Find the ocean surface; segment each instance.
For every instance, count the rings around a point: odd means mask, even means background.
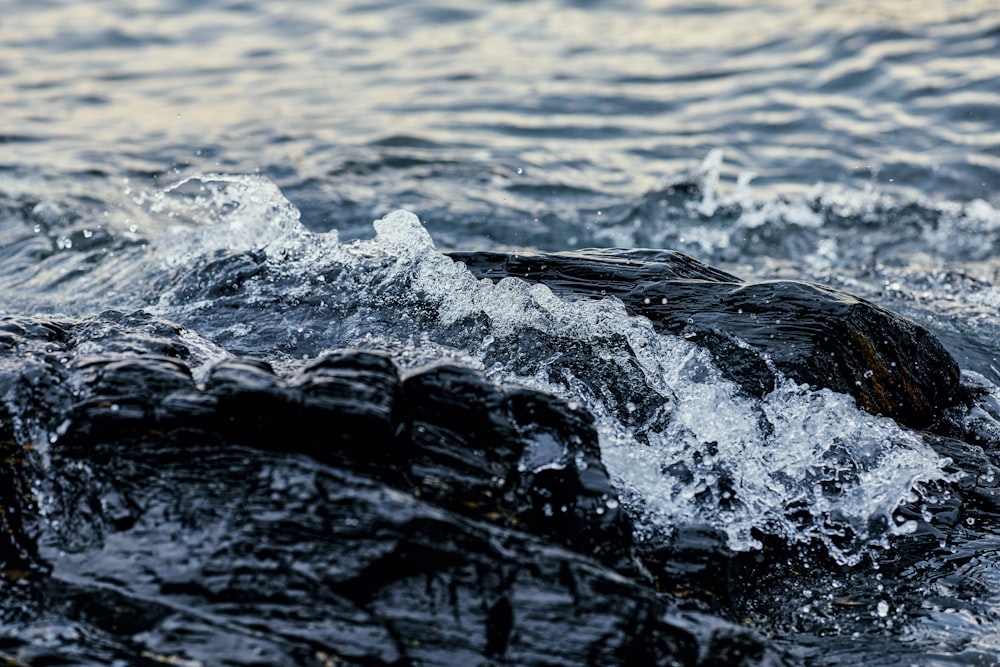
[[[185,326],[206,367],[230,354],[253,355],[288,370],[330,348],[363,347],[388,351],[404,368],[443,358],[482,369],[491,379],[548,390],[590,409],[598,419],[604,460],[644,539],[692,522],[719,526],[734,551],[758,550],[757,527],[793,544],[814,544],[846,567],[874,567],[894,537],[909,530],[892,513],[918,486],[946,478],[941,458],[911,431],[858,410],[849,397],[788,382],[761,401],[740,395],[689,341],[658,332],[611,301],[573,303],[518,281],[480,282],[438,250],[564,250],[597,246],[674,248],[746,279],[793,278],[830,284],[908,316],[937,333],[969,377],[1000,400],[1000,10],[994,0],[824,0],[396,2],[221,0],[5,0],[0,18],[0,315],[86,315],[109,309],[146,311]],[[828,574],[815,590],[795,590],[772,611],[759,599],[744,621],[815,665],[1000,665],[1000,537],[992,525],[959,544],[942,544],[937,569],[906,582],[906,595],[876,595],[843,630],[816,610],[843,584]],[[214,286],[208,270],[194,286],[190,272],[222,252],[263,250],[273,279]],[[834,500],[815,490],[827,473],[815,460],[845,449],[868,451]],[[740,506],[704,500],[723,470],[744,481]],[[665,471],[696,454],[702,464],[684,481]],[[792,498],[810,506],[808,522],[784,512]],[[845,545],[839,521],[859,536]]]

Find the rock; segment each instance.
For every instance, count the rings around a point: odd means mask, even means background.
[[[749,393],[760,396],[775,387],[771,365],[798,382],[849,394],[867,411],[892,417],[902,425],[921,429],[939,421],[945,409],[965,398],[955,360],[926,328],[885,309],[835,289],[798,281],[746,282],[675,251],[610,249],[544,254],[473,252],[448,253],[478,276],[495,280],[510,276],[545,284],[561,297],[619,299],[631,314],[645,316],[659,329],[686,337],[708,349],[716,358],[720,369]]]
[[[569,409],[564,402],[539,392],[513,388],[502,390],[485,381],[478,372],[452,366],[434,366],[408,376],[404,382],[407,422],[414,451],[413,475],[417,494],[457,511],[467,512],[470,507],[504,524],[538,534],[585,553],[619,559],[627,552],[631,532],[601,460],[592,417],[586,413]]]
[[[145,443],[100,472],[101,482],[127,492],[143,510],[130,530],[107,535],[116,548],[95,548],[58,560],[53,570],[61,585],[39,588],[37,605],[50,613],[47,623],[58,628],[84,623],[103,638],[89,645],[83,637],[70,642],[68,653],[87,656],[111,649],[118,660],[154,655],[208,664],[407,664],[612,665],[617,664],[750,665],[785,664],[778,654],[747,630],[706,614],[673,612],[650,590],[584,557],[535,536],[464,518],[367,479],[270,451],[249,459],[244,451],[210,452],[195,447],[192,460],[164,460],[160,450],[155,484],[149,485]]]
[[[0,619],[13,630],[0,646],[0,660],[27,664],[196,663],[200,664],[495,665],[781,665],[790,661],[760,636],[708,611],[682,610],[641,576],[630,528],[601,460],[592,417],[554,397],[521,388],[496,386],[471,369],[440,363],[402,373],[388,357],[367,351],[335,351],[280,374],[260,359],[230,358],[205,365],[176,325],[146,315],[111,312],[78,320],[9,319],[4,322],[7,350],[0,354],[0,418],[5,458],[0,468],[0,562]],[[691,583],[718,576],[703,570],[690,570]]]

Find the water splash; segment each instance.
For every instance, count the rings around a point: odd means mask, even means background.
[[[263,176],[198,172],[151,194],[139,194],[136,201],[147,206],[150,213],[166,225],[160,231],[158,258],[168,267],[180,265],[197,257],[217,250],[236,251],[267,249],[276,255],[300,251],[305,231],[301,224],[299,211],[285,198],[274,183]]]
[[[874,417],[857,409],[849,397],[784,381],[764,400],[748,397],[722,376],[708,353],[682,337],[657,333],[645,318],[629,316],[617,300],[567,302],[545,286],[508,278],[495,283],[476,279],[464,266],[437,252],[432,238],[414,214],[397,210],[374,222],[376,238],[340,244],[335,234],[313,234],[300,228],[293,208],[273,185],[260,178],[204,176],[214,187],[164,208],[207,220],[210,224],[186,225],[191,237],[184,252],[266,248],[268,255],[261,272],[248,276],[234,296],[188,303],[176,295],[160,300],[160,314],[189,323],[210,339],[258,348],[281,364],[279,347],[301,357],[352,344],[389,350],[406,366],[439,358],[478,365],[493,379],[546,390],[587,408],[597,416],[603,458],[637,524],[638,539],[652,539],[685,524],[711,524],[724,532],[733,550],[759,549],[761,533],[779,536],[791,543],[820,543],[841,563],[857,563],[872,546],[885,546],[889,537],[914,528],[895,519],[895,509],[925,483],[944,479],[943,462],[926,444],[888,419]]]
[[[921,198],[905,199],[881,190],[871,183],[858,188],[819,182],[801,196],[755,199],[750,184],[752,173],[739,174],[735,186],[726,188],[722,180],[723,152],[714,148],[690,175],[678,182],[669,183],[605,218],[606,222],[594,232],[594,242],[622,247],[666,247],[691,253],[711,262],[753,265],[758,258],[762,262],[808,260],[800,263],[801,273],[835,268],[856,270],[858,266],[912,261],[914,248],[932,248],[941,261],[953,262],[983,261],[995,257],[1000,244],[1000,211],[982,199],[958,202]]]
[[[403,305],[422,313],[423,343],[460,349],[476,358],[498,380],[540,388],[587,407],[598,417],[603,457],[629,507],[639,520],[639,539],[667,533],[680,524],[711,524],[724,531],[733,550],[758,549],[760,532],[781,536],[790,542],[820,542],[839,563],[857,563],[870,545],[885,545],[889,535],[907,533],[915,526],[895,520],[894,511],[923,483],[945,478],[942,460],[918,438],[889,420],[859,411],[850,397],[785,381],[762,401],[744,395],[722,376],[707,353],[681,337],[658,334],[646,319],[628,316],[618,301],[572,302],[555,296],[546,286],[507,278],[495,284],[472,277],[462,266],[435,252],[430,238],[412,213],[395,212],[375,223],[378,234],[374,242],[358,242],[368,257],[379,254],[395,259],[379,276],[369,275],[386,307]],[[379,334],[391,339],[391,330]]]

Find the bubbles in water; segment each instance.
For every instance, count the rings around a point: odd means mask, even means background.
[[[300,250],[305,231],[299,220],[299,212],[270,180],[258,175],[241,175],[197,173],[169,186],[151,196],[145,195],[138,198],[139,203],[148,204],[149,211],[160,219],[166,218],[168,239],[157,254],[169,267],[215,250],[237,251],[267,249],[275,254],[289,254]]]
[[[375,222],[375,239],[339,244],[335,235],[310,234],[298,225],[298,216],[273,185],[256,177],[202,176],[206,189],[162,209],[197,212],[210,227],[186,227],[199,248],[266,247],[270,258],[268,280],[247,280],[244,293],[260,306],[260,318],[278,318],[279,325],[258,320],[244,336],[266,335],[313,318],[310,340],[295,336],[296,359],[312,351],[348,345],[373,346],[393,352],[404,366],[442,357],[487,368],[491,378],[546,390],[592,412],[597,419],[602,455],[628,510],[636,517],[638,539],[665,534],[684,524],[709,524],[725,532],[731,549],[757,549],[759,531],[779,536],[791,542],[820,542],[842,563],[857,563],[867,547],[913,529],[909,524],[897,525],[892,514],[919,483],[942,478],[941,462],[928,446],[890,421],[858,411],[850,397],[783,381],[763,400],[748,397],[720,375],[709,354],[682,336],[659,335],[645,318],[628,316],[622,304],[612,299],[573,302],[557,297],[547,286],[509,278],[494,282],[476,279],[464,266],[435,251],[433,240],[413,213],[397,210]]]
[[[412,259],[435,248],[432,239],[415,214],[407,211],[398,210],[390,213],[373,223],[376,233],[376,244],[380,245],[383,250],[403,259]]]
[[[893,528],[892,514],[917,484],[942,477],[941,461],[924,443],[892,422],[857,410],[851,397],[784,381],[763,401],[747,397],[720,375],[709,355],[682,337],[656,334],[648,320],[628,316],[618,301],[570,302],[555,296],[546,286],[508,278],[495,283],[475,280],[464,268],[435,253],[420,253],[433,246],[412,215],[393,214],[377,224],[377,244],[406,264],[407,287],[438,315],[429,337],[443,344],[478,351],[484,366],[499,367],[495,377],[553,392],[592,411],[598,420],[603,457],[631,511],[639,518],[639,538],[683,524],[710,524],[724,530],[733,549],[759,548],[755,532],[761,530],[795,542],[820,541],[842,563],[858,562],[864,545],[882,543],[888,535],[911,530],[909,525]],[[481,330],[465,333],[461,323],[486,323],[492,343],[485,347]],[[390,282],[400,274],[398,267],[385,274]]]

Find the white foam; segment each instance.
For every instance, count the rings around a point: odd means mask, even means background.
[[[175,266],[216,250],[245,251],[267,249],[275,255],[299,251],[306,232],[299,221],[300,213],[283,195],[276,185],[266,178],[258,175],[206,173],[199,172],[185,178],[151,195],[139,195],[140,203],[146,204],[150,212],[166,223],[159,233],[157,256],[168,266]]]
[[[557,297],[549,288],[509,278],[494,282],[476,279],[464,266],[437,252],[430,236],[413,213],[397,210],[375,222],[375,239],[340,244],[335,234],[319,235],[304,231],[275,187],[260,178],[201,177],[226,184],[221,195],[209,194],[186,210],[222,212],[199,243],[204,247],[265,247],[282,249],[282,259],[271,266],[272,279],[280,272],[290,279],[273,288],[269,282],[247,284],[247,295],[260,303],[270,299],[291,310],[299,296],[322,294],[323,302],[337,302],[330,312],[343,319],[346,332],[323,342],[332,347],[348,344],[375,345],[416,363],[437,357],[479,364],[493,378],[547,390],[589,409],[597,417],[602,456],[638,526],[639,539],[665,534],[682,524],[709,524],[725,532],[731,549],[758,549],[758,530],[793,542],[820,542],[842,563],[856,563],[870,546],[884,544],[888,535],[907,531],[911,526],[897,526],[892,513],[922,483],[944,477],[942,460],[924,443],[891,421],[859,411],[849,397],[783,382],[763,401],[745,396],[720,374],[707,353],[682,337],[658,334],[647,319],[629,316],[620,302],[611,299],[573,302]],[[278,315],[292,324],[301,316],[292,311]],[[312,278],[327,273],[335,278],[329,284]]]
[[[413,259],[435,247],[430,235],[423,226],[416,215],[408,211],[402,210],[395,210],[373,223],[376,234],[375,241],[384,251],[404,259]]]
[[[412,226],[415,219],[395,212],[375,226],[393,225],[399,233],[388,238],[384,249],[404,263],[407,285],[436,309],[441,330],[429,336],[479,355],[494,377],[546,390],[588,407],[598,418],[603,457],[630,508],[640,516],[640,537],[651,531],[668,532],[681,523],[711,524],[725,531],[731,548],[742,550],[760,547],[754,530],[780,535],[791,542],[820,541],[841,563],[857,562],[868,545],[882,544],[895,528],[894,511],[920,483],[943,478],[941,459],[918,438],[888,420],[859,411],[850,397],[826,390],[814,391],[786,380],[762,402],[741,394],[733,384],[723,379],[706,352],[680,337],[657,334],[645,318],[630,317],[616,300],[570,302],[556,296],[546,287],[508,278],[496,283],[474,279],[462,266],[430,250],[429,240]],[[444,331],[462,321],[488,322],[487,331],[475,331],[476,342],[488,336],[491,344],[472,347],[462,335]],[[569,346],[584,347],[601,366],[566,359]],[[601,375],[610,369],[621,369],[621,375]],[[398,265],[389,280],[400,279]]]

